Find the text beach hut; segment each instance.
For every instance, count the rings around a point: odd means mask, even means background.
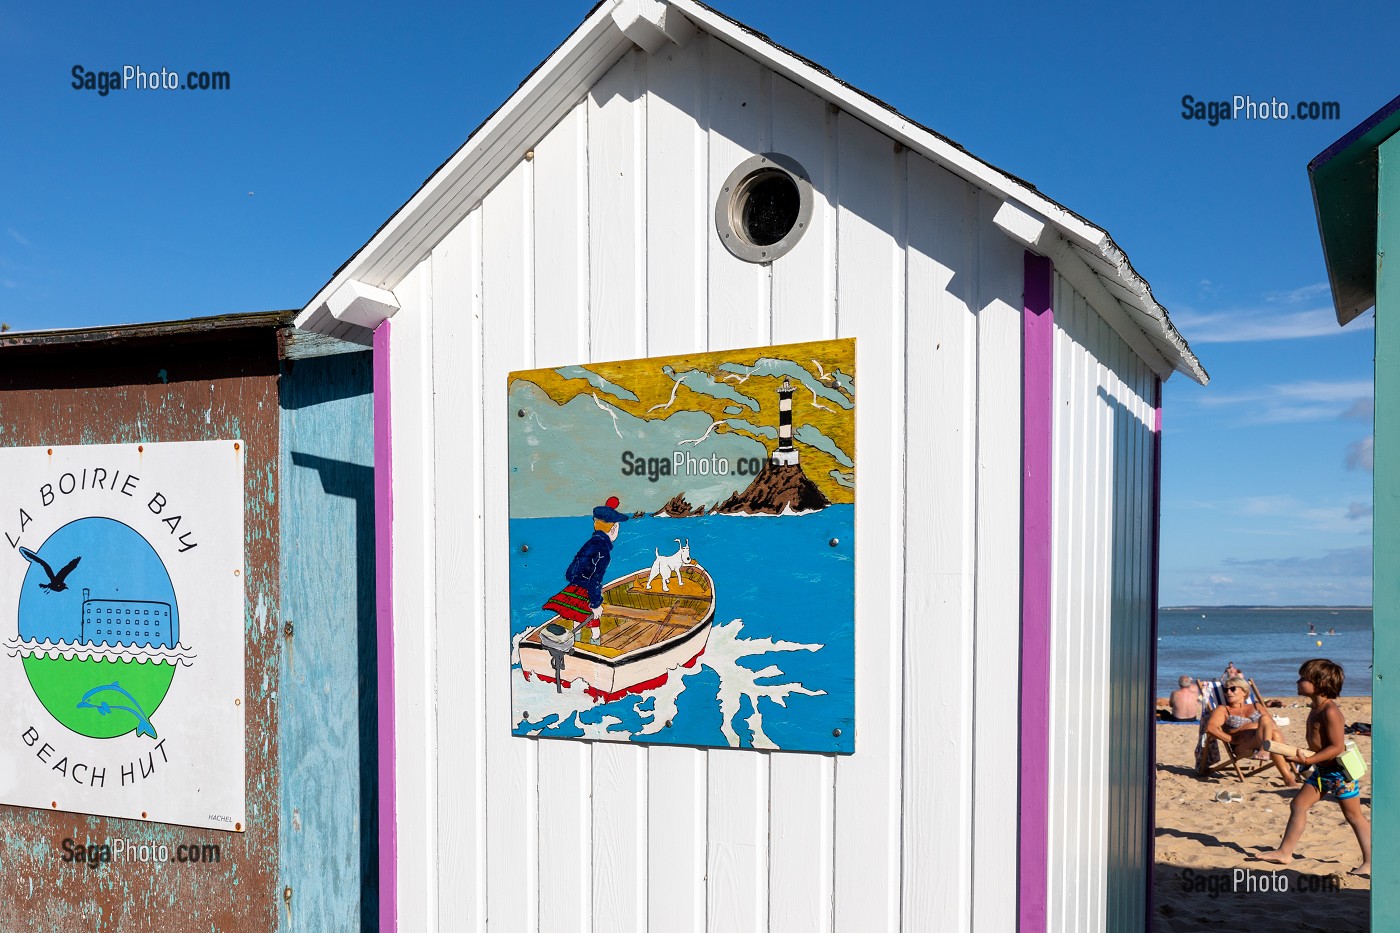
[[[380,574],[393,562],[383,625],[392,628],[393,784],[380,786],[394,849],[385,848],[384,919],[403,930],[853,931],[1141,929],[1151,876],[1153,660],[1161,382],[1176,371],[1204,383],[1207,375],[1109,234],[1020,181],[736,22],[693,0],[602,2],[302,310],[298,327],[363,340],[374,330],[381,530]],[[523,370],[592,381],[594,400],[617,416],[618,438],[633,408],[593,363],[855,338],[860,397],[854,599],[854,746],[847,755],[519,738],[521,669],[510,667],[515,588],[537,549],[513,536],[517,439],[535,412],[515,400]],[[775,175],[785,220],[772,232],[738,199]],[[802,715],[804,695],[753,704],[766,723]],[[590,504],[602,535],[620,523],[601,484]],[[806,459],[827,446],[794,420],[795,451]],[[650,515],[623,524],[617,547],[658,526]],[[753,368],[709,371],[716,393]],[[716,583],[716,639],[733,587]],[[567,651],[589,651],[582,634],[559,627]],[[744,429],[778,440],[777,416]]]
[[[126,326],[0,334],[0,456],[5,534],[0,577],[7,596],[22,578],[18,603],[4,600],[3,717],[25,716],[0,757],[0,803],[13,804],[35,788],[53,794],[0,809],[0,930],[216,929],[236,933],[287,929],[371,929],[377,918],[376,715],[371,364],[366,347],[293,330],[289,311]],[[75,683],[120,686],[134,696],[76,709],[72,695],[35,707],[36,662],[70,666],[76,658],[31,651],[25,625],[68,601],[75,627],[70,652],[124,654],[103,660],[108,670]],[[78,557],[60,588],[25,564],[24,549],[41,558],[87,527],[120,533],[120,547],[58,551],[63,561]],[[165,639],[181,648],[166,694],[152,702],[136,686],[137,671],[165,657],[130,658],[146,642]],[[159,597],[133,571],[132,554],[158,556],[174,585]],[[100,612],[104,636],[113,620],[150,629],[94,646],[89,621]],[[134,705],[144,715],[135,734],[93,733],[111,721],[129,729]],[[66,839],[99,859],[79,865],[60,845]],[[220,566],[181,566],[210,552],[229,558]],[[240,810],[228,813],[215,795],[226,793]],[[232,519],[226,528],[211,523],[221,513]],[[178,618],[178,636],[162,623]],[[190,796],[193,810],[175,811]]]
[[[1393,261],[1388,268],[1384,258],[1400,254],[1400,100],[1398,96],[1338,140],[1308,164],[1316,212],[1338,324],[1345,325],[1373,307],[1375,311],[1374,415],[1373,620],[1373,736],[1375,761],[1371,799],[1374,834],[1373,884],[1371,888],[1372,930],[1390,929],[1400,922],[1400,845],[1395,802],[1400,791],[1400,755],[1394,737],[1400,712],[1400,687],[1389,663],[1400,657],[1400,584],[1394,569],[1400,564],[1400,329],[1400,279]]]

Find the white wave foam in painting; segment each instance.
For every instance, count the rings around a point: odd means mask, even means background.
[[[9,657],[45,656],[51,659],[117,659],[129,662],[134,661],[138,663],[165,662],[187,667],[192,667],[191,660],[199,656],[182,643],[173,649],[165,646],[133,645],[125,644],[113,646],[105,643],[91,643],[59,641],[24,639],[13,637],[3,642]]]
[[[822,645],[742,637],[743,619],[713,626],[704,652],[692,668],[679,667],[669,672],[667,682],[659,687],[615,702],[629,704],[643,722],[636,736],[658,735],[678,714],[678,701],[686,686],[686,679],[706,666],[719,677],[718,699],[722,716],[721,731],[730,747],[738,747],[741,741],[735,725],[744,697],[749,697],[752,712],[744,721],[752,733],[753,748],[775,749],[780,747],[764,732],[759,700],[764,697],[786,708],[789,695],[821,696],[827,692],[795,682],[761,684],[757,681],[784,676],[776,663],[754,671],[738,663],[740,659],[781,652],[821,650]],[[535,735],[564,726],[576,726],[587,739],[616,740],[627,731],[621,718],[607,713],[596,723],[582,721],[579,715],[593,709],[596,704],[585,692],[587,684],[578,679],[559,692],[554,684],[519,675],[518,645],[525,632],[512,640],[512,675],[514,679],[516,732]],[[650,700],[654,701],[649,709],[640,708]]]

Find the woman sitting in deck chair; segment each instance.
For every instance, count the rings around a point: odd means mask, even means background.
[[[1240,770],[1238,762],[1248,759],[1261,749],[1264,742],[1281,740],[1281,733],[1262,702],[1251,702],[1251,686],[1246,680],[1236,677],[1226,681],[1223,686],[1224,702],[1213,708],[1203,722],[1203,732],[1227,744],[1231,761],[1206,769],[1211,771],[1232,765],[1242,780],[1246,774]],[[1271,755],[1271,760],[1282,775],[1287,786],[1294,787],[1298,785],[1297,777],[1289,763],[1281,755]],[[1267,768],[1267,763],[1246,773],[1254,774]]]

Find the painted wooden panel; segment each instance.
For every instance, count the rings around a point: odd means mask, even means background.
[[[241,833],[199,832],[197,842],[220,845],[220,861],[199,871],[151,870],[149,865],[104,865],[100,882],[83,874],[93,869],[58,861],[63,838],[99,842],[121,838],[170,847],[191,841],[191,828],[0,806],[0,834],[7,842],[0,854],[0,930],[77,929],[102,931],[143,928],[152,910],[159,910],[167,928],[261,931],[276,926],[281,903],[278,886],[278,660],[282,642],[277,539],[279,512],[277,349],[273,328],[263,327],[124,344],[120,353],[101,343],[49,352],[42,347],[4,347],[0,376],[0,444],[18,446],[179,441],[238,437],[246,444],[245,501],[246,759],[247,829]]]
[[[773,341],[807,340],[836,334],[835,254],[834,147],[833,122],[824,101],[780,77],[771,78],[771,148],[796,160],[807,172],[812,183],[815,203],[808,229],[792,251],[771,267],[771,330]],[[832,930],[835,812],[835,762],[827,757],[778,755],[771,758],[769,780],[768,924],[770,933],[818,933]]]
[[[598,360],[634,358],[645,354],[647,313],[646,275],[647,95],[648,57],[636,49],[626,56],[592,88],[588,101],[589,193],[590,317],[592,338],[589,357]],[[593,923],[598,933],[628,933],[645,929],[647,921],[646,867],[649,861],[647,824],[647,750],[600,744],[592,752],[592,888],[595,893]]]
[[[660,355],[707,348],[706,280],[710,234],[706,220],[710,210],[705,82],[707,41],[693,41],[685,49],[669,48],[649,61],[647,99],[647,207],[645,252],[647,265],[647,354]],[[708,795],[707,753],[702,749],[654,746],[648,749],[647,851],[666,855],[647,859],[647,929],[702,933],[706,927],[706,870]]]
[[[904,209],[905,154],[866,125],[843,115],[837,119],[837,157],[842,168],[837,184],[838,335],[857,338],[857,364],[861,369],[862,416],[857,424],[857,445],[863,456],[855,550],[860,556],[856,585],[857,627],[856,731],[859,754],[836,762],[834,928],[838,930],[894,931],[900,929],[901,753],[905,550],[902,451],[890,440],[904,435],[904,243],[906,236]]]
[[[902,919],[906,930],[931,929],[970,930],[972,925],[972,866],[965,854],[973,849],[972,749],[976,543],[977,282],[971,274],[977,250],[978,197],[968,185],[922,159],[909,159],[908,343],[906,456],[906,490],[937,490],[937,494],[906,496],[906,600],[904,706]]]
[[[509,615],[508,562],[511,557],[499,543],[508,540],[507,475],[504,457],[490,455],[506,437],[506,373],[529,363],[533,354],[534,308],[530,302],[533,283],[528,208],[531,203],[529,165],[522,161],[486,199],[481,208],[482,296],[483,357],[481,375],[483,407],[485,484],[483,520],[486,645],[483,668],[475,673],[485,682],[487,910],[488,929],[537,931],[540,895],[538,765],[538,743],[512,738],[507,726],[510,706],[507,660],[511,652],[508,627],[498,623]]]
[[[432,445],[433,409],[414,400],[431,398],[432,295],[431,261],[418,266],[396,291],[402,308],[408,312],[391,327],[391,360],[393,439],[397,446],[393,469],[393,566],[420,568],[414,578],[397,577],[393,588],[396,751],[398,760],[420,762],[415,767],[396,770],[396,819],[402,841],[397,850],[397,897],[400,904],[431,904],[436,902],[438,877],[432,863],[437,847],[437,769],[420,764],[429,761],[436,732],[436,700],[434,686],[437,616],[430,610],[435,602],[435,566],[431,491],[433,479]],[[434,929],[429,915],[425,930]]]
[[[747,751],[712,751],[708,753],[707,902],[707,930],[744,933],[767,930],[769,763],[766,754]],[[730,171],[745,158],[764,150],[768,141],[769,101],[765,92],[766,69],[713,38],[706,38],[708,173],[707,199],[712,208]],[[708,290],[709,345],[716,349],[768,343],[771,318],[769,268],[737,260],[717,241],[711,213],[703,227],[709,247]]]
[[[484,355],[481,310],[481,212],[478,208],[434,249],[432,259],[434,307],[433,386],[435,477],[451,477],[434,485],[437,587],[435,611],[439,620],[435,683],[450,686],[451,703],[439,707],[436,740],[439,798],[436,818],[439,826],[437,928],[485,933],[487,913],[487,778],[486,667],[501,656],[487,651],[483,525],[485,462],[481,368]]]
[[[588,291],[589,245],[587,186],[588,112],[586,104],[578,106],[536,147],[534,161],[528,169],[533,175],[532,201],[527,207],[533,237],[532,268],[536,319],[534,352],[530,363],[535,366],[563,366],[587,358],[589,339]],[[594,882],[592,868],[592,751],[586,743],[544,742],[539,746],[539,873],[548,895],[540,898],[540,930],[584,933],[592,927]],[[501,724],[487,722],[488,730]]]
[[[308,923],[345,930],[373,928],[378,914],[376,667],[371,353],[362,352],[285,361],[280,383],[281,433],[281,539],[294,544],[281,548],[282,585],[279,708],[279,765],[282,777],[280,816],[280,885],[293,891],[291,903],[282,902],[281,929],[304,929]]]
[[[987,194],[978,195],[977,248],[977,526],[975,581],[976,621],[973,650],[976,673],[972,746],[974,798],[972,868],[974,929],[1011,930],[1017,925],[1016,901],[1005,893],[1017,870],[1017,851],[1003,833],[1016,822],[1018,756],[1015,743],[1007,740],[1018,733],[1019,692],[1008,687],[1019,682],[1020,606],[1021,476],[1021,381],[1007,375],[1021,372],[1023,250],[999,232],[992,220],[999,203]]]
[[[1148,720],[1143,711],[1151,708],[1150,633],[1151,612],[1152,400],[1153,373],[1063,279],[1057,279],[1056,404],[1054,642],[1052,646],[1053,702],[1059,714],[1052,719],[1050,876],[1051,930],[1139,928],[1144,920],[1148,864],[1141,836],[1150,778]]]
[[[1397,678],[1392,675],[1391,662],[1400,660],[1400,577],[1393,570],[1400,561],[1400,404],[1400,278],[1395,261],[1384,267],[1382,257],[1400,255],[1400,136],[1391,136],[1378,146],[1378,170],[1375,367],[1374,465],[1373,574],[1373,667],[1372,680],[1375,708],[1373,808],[1374,860],[1378,868],[1372,884],[1373,929],[1386,929],[1400,923],[1400,831],[1395,793],[1400,767],[1400,742],[1396,741],[1396,719],[1390,714],[1396,707]]]

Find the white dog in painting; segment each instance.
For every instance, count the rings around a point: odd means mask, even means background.
[[[683,545],[680,539],[674,539],[680,548],[674,554],[660,555],[659,549],[655,549],[656,557],[649,574],[646,585],[648,589],[652,589],[652,580],[660,575],[664,591],[669,592],[668,577],[673,573],[679,586],[682,581],[680,567],[694,563],[690,556],[690,547],[687,539]]]

